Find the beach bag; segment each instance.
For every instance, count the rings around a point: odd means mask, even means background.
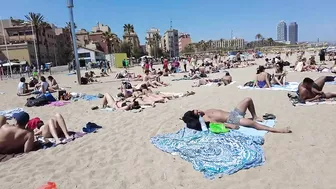
[[[27,99],[27,103],[24,105],[28,107],[38,106],[42,106],[48,104],[48,100],[46,96],[44,95],[42,95],[37,98],[32,97]]]
[[[81,77],[81,84],[84,85],[88,84],[88,79],[83,77]]]
[[[44,96],[47,98],[48,102],[55,102],[56,100],[53,96],[52,94],[48,93],[47,92]]]

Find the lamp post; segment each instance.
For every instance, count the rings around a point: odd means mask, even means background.
[[[73,13],[73,9],[74,5],[73,4],[73,0],[67,0],[67,7],[69,8],[70,18],[71,30],[72,36],[73,48],[76,65],[76,68],[78,84],[79,84],[80,86],[81,82],[80,66],[79,62],[77,48],[76,40],[76,36],[74,22]]]

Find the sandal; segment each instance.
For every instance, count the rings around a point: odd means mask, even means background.
[[[266,113],[267,114],[263,115],[263,119],[266,120],[272,120],[276,119],[276,116],[272,114]]]

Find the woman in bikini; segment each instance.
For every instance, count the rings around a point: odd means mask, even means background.
[[[284,86],[286,82],[286,74],[288,74],[284,71],[283,67],[284,67],[282,63],[276,63],[275,66],[275,70],[273,74],[272,83],[272,84],[281,85],[279,86]]]
[[[270,82],[269,75],[266,71],[265,73],[265,67],[263,66],[259,66],[257,70],[256,78],[254,82],[254,87],[263,88],[269,88],[271,87]]]
[[[57,82],[52,76],[50,76],[46,77],[48,78],[49,84],[48,90],[52,92],[53,92],[59,89],[59,86]]]

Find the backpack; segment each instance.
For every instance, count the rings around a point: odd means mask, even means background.
[[[37,98],[32,97],[27,99],[27,103],[24,105],[28,107],[38,106],[42,106],[48,104],[48,100],[46,96],[44,95],[42,95]]]
[[[81,77],[81,84],[84,85],[88,84],[88,79],[83,77]]]

